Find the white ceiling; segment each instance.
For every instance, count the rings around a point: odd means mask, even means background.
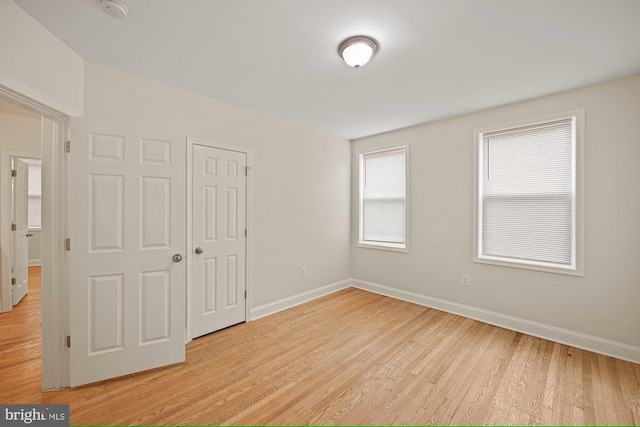
[[[122,21],[111,19],[99,9],[98,0],[14,0],[20,6],[86,59],[205,94],[214,98],[286,118],[328,133],[352,139],[630,75],[640,73],[640,0],[122,0],[129,8],[129,17]],[[380,52],[367,66],[358,70],[347,67],[337,55],[337,46],[346,36],[367,34],[379,40]]]

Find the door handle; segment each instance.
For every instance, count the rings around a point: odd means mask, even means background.
[[[174,254],[172,258],[173,261],[177,263],[181,261],[182,260],[182,256],[179,254]]]
[[[26,237],[32,237],[35,235],[32,233],[28,233],[27,232]]]
[[[195,253],[198,254],[202,254],[204,252],[202,248],[200,247],[198,247],[195,249]]]

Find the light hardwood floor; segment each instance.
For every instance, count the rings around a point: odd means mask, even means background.
[[[79,388],[45,393],[40,392],[40,287],[30,283],[30,294],[12,313],[0,314],[0,403],[69,403],[71,424],[177,424],[204,425],[229,424],[617,424],[637,425],[640,421],[640,365],[554,343],[424,307],[351,288],[253,322],[238,325],[188,343],[186,363]],[[35,282],[40,271],[33,271]]]

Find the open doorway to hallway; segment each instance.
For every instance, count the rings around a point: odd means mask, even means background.
[[[0,339],[1,356],[3,361],[2,369],[11,369],[7,372],[2,372],[3,383],[7,382],[7,386],[18,387],[22,381],[23,369],[12,369],[18,366],[27,367],[29,371],[42,371],[41,344],[42,339],[41,326],[41,240],[42,235],[40,206],[41,192],[40,164],[42,137],[42,119],[41,114],[7,97],[0,94],[0,146],[3,162],[0,172],[9,178],[19,162],[26,166],[27,181],[31,183],[25,194],[24,228],[11,234],[21,233],[25,246],[17,249],[15,236],[11,236],[9,245],[2,245],[2,275],[9,274],[14,279],[17,259],[16,252],[23,252],[22,261],[18,263],[24,270],[24,281],[28,286],[21,298],[14,299],[14,284],[5,302],[6,292],[2,295],[2,311],[12,310],[0,314],[0,323],[3,333]],[[16,222],[16,210],[13,209],[17,184],[12,180],[0,187],[3,205],[8,201],[9,205],[3,211],[3,215],[9,213],[12,224]]]
[[[41,242],[40,325],[42,391],[68,386],[68,356],[66,350],[68,329],[65,256],[67,191],[66,170],[66,149],[68,140],[69,118],[51,107],[0,84],[0,271],[1,277],[0,314],[12,311],[13,305],[11,276],[13,244],[11,227],[12,157],[41,158]]]
[[[41,203],[41,172],[42,118],[40,113],[22,105],[9,97],[0,95],[0,150],[2,154],[2,179],[4,183],[0,189],[3,207],[1,215],[10,219],[11,234],[2,246],[2,268],[3,280],[11,281],[10,289],[3,285],[2,302],[2,311],[10,311],[12,306],[17,305],[28,291],[28,281],[27,266],[41,265],[42,234],[40,209]]]

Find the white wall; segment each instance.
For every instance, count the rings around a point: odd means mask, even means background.
[[[41,265],[42,261],[42,234],[41,230],[31,230],[28,232],[34,235],[28,239],[28,265],[30,266]]]
[[[151,135],[185,140],[187,136],[251,148],[253,152],[253,286],[252,303],[255,307],[349,278],[350,270],[350,142],[315,131],[275,117],[251,111],[138,76],[86,62],[85,89],[85,118],[71,120],[72,129],[82,120],[105,120],[113,124],[134,122]],[[307,278],[298,277],[300,266],[308,267]]]
[[[484,310],[575,332],[598,338],[633,346],[632,357],[637,357],[640,343],[640,138],[640,76],[628,78],[388,133],[353,141],[353,151],[382,144],[410,141],[411,193],[411,252],[407,254],[352,247],[352,277],[400,290],[402,295],[416,294],[479,309],[480,318]],[[585,277],[579,277],[472,263],[472,129],[584,107],[586,116],[586,160]],[[471,286],[463,287],[460,283],[462,274],[469,274]],[[354,199],[352,225],[356,231],[357,204]],[[357,180],[354,167],[353,182]]]
[[[82,116],[83,106],[83,94],[84,60],[23,10],[10,0],[0,0],[0,84],[70,116]]]
[[[0,112],[0,150],[5,150],[32,154],[39,158],[41,149],[41,122],[40,118],[26,117],[18,115],[8,114]]]

